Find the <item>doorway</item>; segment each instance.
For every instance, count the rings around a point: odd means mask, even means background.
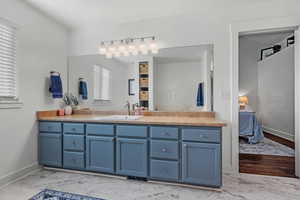
[[[300,125],[300,80],[300,46],[298,41],[300,40],[300,29],[299,31],[300,17],[277,17],[279,18],[265,19],[261,19],[253,20],[249,21],[237,22],[230,24],[230,52],[231,60],[230,58],[231,84],[231,119],[232,143],[231,147],[232,153],[232,160],[231,158],[232,168],[233,172],[239,173],[239,115],[239,105],[238,101],[239,93],[238,83],[239,71],[239,61],[238,57],[239,47],[239,36],[241,33],[270,32],[270,30],[289,30],[293,29],[295,32],[295,112],[294,110],[295,116],[295,173],[298,178],[300,174]]]
[[[272,30],[261,33],[252,33],[250,32],[239,35],[239,116],[239,173],[245,173],[289,177],[295,177],[295,146],[294,142],[295,134],[295,83],[294,79],[295,69],[295,39],[294,30]]]

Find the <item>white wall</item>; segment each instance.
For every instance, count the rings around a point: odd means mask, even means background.
[[[294,117],[294,104],[295,106],[294,97],[295,97],[294,90],[294,65],[295,67],[294,58],[294,46],[291,46],[263,60],[258,63],[258,99],[259,103],[258,105],[259,115],[263,126],[266,131],[272,133],[277,134],[286,138],[290,139],[294,139],[295,122]]]
[[[197,92],[199,83],[204,82],[205,72],[205,67],[204,63],[199,61],[200,62],[174,62],[158,63],[155,65],[155,69],[156,73],[154,78],[155,78],[157,86],[154,91],[155,101],[155,106],[157,110],[166,111],[193,111],[200,110],[200,108],[196,106]]]
[[[203,44],[214,44],[214,62],[215,66],[214,79],[214,107],[218,118],[227,122],[228,126],[223,129],[223,166],[225,170],[230,170],[234,161],[232,158],[231,112],[231,76],[230,63],[231,59],[230,54],[230,24],[238,22],[260,19],[272,19],[277,20],[276,17],[291,16],[298,16],[300,25],[300,15],[299,13],[300,1],[296,0],[290,0],[289,3],[281,0],[261,1],[237,1],[229,7],[227,1],[219,2],[221,1],[202,0],[193,3],[200,3],[195,8],[202,8],[201,4],[210,5],[210,9],[203,9],[196,14],[188,16],[178,16],[161,18],[114,25],[110,24],[86,24],[80,29],[72,33],[70,47],[71,54],[75,55],[94,54],[97,52],[97,46],[101,40],[118,39],[131,36],[156,35],[161,42],[163,47],[173,47]]]
[[[0,109],[0,116],[1,122],[0,131],[1,135],[0,144],[0,184],[8,180],[12,174],[37,163],[37,126],[35,112],[39,110],[54,109],[58,107],[57,102],[56,103],[49,97],[46,78],[49,74],[50,70],[55,70],[60,71],[63,79],[64,89],[66,92],[67,46],[67,30],[60,25],[49,19],[26,4],[22,1],[16,0],[0,0],[0,18],[4,18],[12,22],[18,26],[17,39],[17,64],[19,80],[19,96],[24,105],[21,109]]]
[[[244,37],[240,37],[239,44],[239,95],[242,96],[248,96],[249,100],[249,105],[252,110],[256,112],[258,111],[258,70],[259,50],[262,45],[261,44],[254,41],[255,40],[250,40]]]
[[[82,107],[86,107],[98,110],[123,110],[125,109],[124,105],[129,98],[128,93],[128,79],[127,75],[129,72],[129,67],[133,67],[120,62],[113,59],[107,59],[102,56],[98,55],[89,55],[85,56],[78,56],[69,58],[69,84],[70,92],[75,95],[78,95],[78,81],[79,77],[83,78],[87,81],[88,89],[88,101],[83,101]],[[93,87],[94,83],[93,70],[94,65],[107,68],[111,71],[111,101],[94,101]]]

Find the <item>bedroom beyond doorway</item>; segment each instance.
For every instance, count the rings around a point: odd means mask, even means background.
[[[295,82],[294,78],[295,70],[295,48],[294,50],[295,39],[293,30],[287,30],[283,31],[278,31],[241,35],[239,38],[239,102],[240,106],[239,117],[239,164],[240,172],[245,173],[249,173],[278,176],[295,177],[295,147],[294,143],[295,127],[295,118],[294,114],[295,106]]]

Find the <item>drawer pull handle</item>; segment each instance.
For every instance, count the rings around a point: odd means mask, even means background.
[[[163,147],[162,152],[167,152],[167,150],[168,149],[164,148]]]

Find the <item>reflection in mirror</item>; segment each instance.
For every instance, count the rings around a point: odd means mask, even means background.
[[[101,55],[74,56],[69,58],[69,92],[80,97],[81,107],[99,110],[124,110],[127,101],[146,110],[169,111],[213,111],[212,99],[213,83],[213,45],[198,45],[200,46],[181,47],[161,49],[158,54],[145,56],[131,56],[108,59]],[[86,83],[87,90],[86,99],[80,92],[80,85],[79,77]]]

